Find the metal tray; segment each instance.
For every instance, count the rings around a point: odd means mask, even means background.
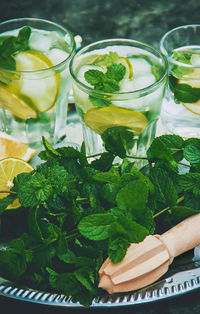
[[[188,255],[180,257],[173,263],[165,277],[153,284],[140,290],[127,293],[110,295],[106,294],[102,296],[95,297],[90,307],[93,308],[99,308],[104,307],[108,308],[130,306],[153,302],[181,295],[200,288],[200,262],[193,262],[191,251]],[[70,296],[35,290],[28,287],[17,286],[15,283],[0,277],[0,296],[14,299],[22,301],[54,306],[77,308],[83,307],[80,303],[74,302],[72,297]]]

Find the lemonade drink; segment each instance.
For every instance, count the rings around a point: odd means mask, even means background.
[[[166,61],[159,51],[150,46],[131,40],[117,40],[113,39],[99,42],[86,47],[80,50],[73,58],[70,64],[70,71],[73,79],[72,83],[77,112],[81,116],[83,124],[83,134],[88,154],[94,154],[102,152],[106,149],[115,152],[118,150],[118,155],[122,157],[129,155],[146,156],[146,151],[155,135],[157,121],[159,117],[166,79]]]
[[[200,47],[199,42],[200,30],[200,26],[196,25],[189,25],[185,26],[182,26],[170,31],[164,35],[161,41],[161,51],[167,56],[169,63],[169,82],[162,110],[162,119],[166,128],[169,133],[174,133],[186,138],[193,137],[200,137]]]
[[[55,141],[60,137],[65,135],[65,130],[67,110],[67,98],[70,87],[70,78],[68,65],[75,48],[74,40],[71,34],[62,27],[52,22],[36,19],[19,19],[8,21],[0,24],[0,126],[0,130],[9,134],[34,147],[39,147],[41,141],[41,137],[44,136],[51,142]]]

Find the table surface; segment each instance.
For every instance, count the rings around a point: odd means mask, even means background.
[[[99,40],[107,38],[129,38],[145,42],[158,47],[160,39],[166,31],[181,25],[199,23],[200,2],[195,0],[186,1],[178,0],[169,1],[151,0],[133,0],[128,2],[124,0],[50,0],[43,1],[39,0],[22,0],[14,1],[1,0],[0,5],[0,22],[11,18],[24,17],[34,17],[48,19],[60,24],[71,30],[74,35],[80,34],[83,39],[83,45]],[[158,313],[180,313],[184,314],[191,313],[200,313],[200,291],[198,290],[181,296],[158,302],[124,308],[104,309],[81,309],[80,312],[85,313],[135,313],[140,314],[149,312],[149,314]],[[0,314],[46,314],[77,313],[77,310],[66,308],[58,308],[12,300],[4,297],[0,297]],[[69,140],[74,141],[74,138]]]

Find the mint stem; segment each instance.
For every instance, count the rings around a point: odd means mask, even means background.
[[[170,208],[170,206],[169,206],[165,208],[159,212],[154,215],[153,214],[153,218],[155,218],[166,211],[168,211]],[[177,201],[177,206],[184,198],[184,196],[181,196]]]

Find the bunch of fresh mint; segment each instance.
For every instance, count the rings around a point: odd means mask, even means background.
[[[184,140],[180,137],[175,135],[164,135],[155,139],[147,153],[147,165],[139,170],[134,167],[134,160],[124,158],[121,164],[115,163],[116,154],[112,152],[105,152],[89,163],[83,144],[80,151],[70,147],[65,147],[54,149],[43,139],[45,150],[39,154],[40,158],[45,161],[32,172],[19,174],[14,180],[14,185],[9,195],[5,198],[0,200],[1,226],[1,241],[6,239],[10,244],[7,248],[3,247],[0,251],[0,275],[21,284],[42,290],[48,290],[71,296],[74,302],[78,301],[85,306],[90,305],[94,297],[103,293],[98,287],[98,270],[108,255],[114,263],[121,262],[131,242],[141,242],[148,234],[164,231],[163,224],[166,228],[193,214],[199,212],[200,204],[200,139],[194,139]],[[14,212],[6,210],[7,206],[18,198],[22,206]]]

